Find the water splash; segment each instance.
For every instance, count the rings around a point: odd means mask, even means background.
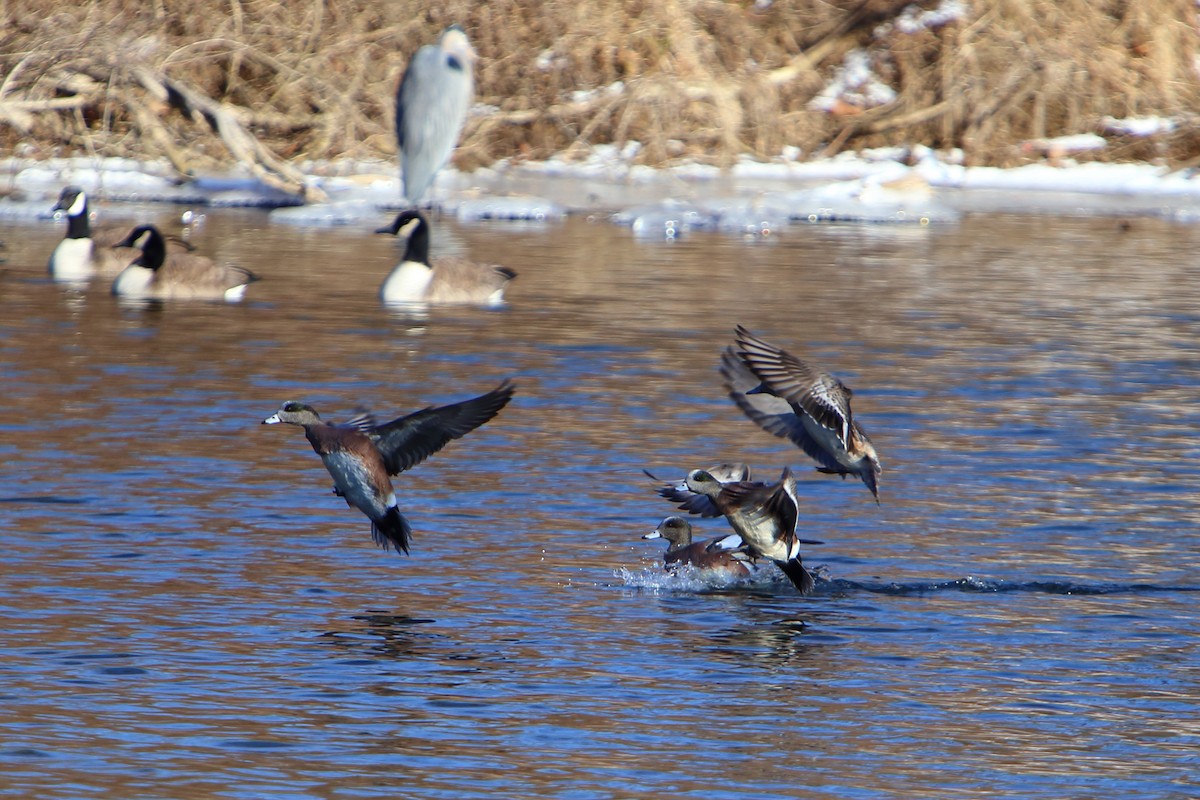
[[[699,593],[734,589],[771,587],[775,584],[791,586],[785,576],[772,566],[760,565],[753,567],[750,574],[743,576],[731,575],[725,572],[698,569],[691,565],[685,565],[679,569],[667,571],[660,566],[646,567],[634,570],[622,567],[614,575],[623,582],[624,586],[649,591],[653,593]]]

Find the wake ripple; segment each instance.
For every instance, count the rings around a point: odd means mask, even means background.
[[[1046,594],[1092,596],[1122,594],[1140,594],[1178,592],[1200,592],[1200,586],[1174,586],[1144,583],[1119,583],[1085,584],[1068,581],[1030,581],[986,580],[968,576],[962,578],[939,581],[904,583],[870,583],[839,579],[818,583],[817,592],[825,591],[835,593],[867,592],[877,594],[900,596],[922,595],[943,592],[986,593],[1042,593]]]
[[[894,582],[878,583],[828,578],[825,568],[818,568],[813,572],[816,579],[815,596],[842,596],[861,593],[896,596],[917,596],[948,592],[975,593],[979,594],[1036,593],[1066,596],[1097,596],[1131,594],[1192,593],[1200,592],[1200,586],[1170,585],[1147,583],[1115,583],[1086,584],[1071,581],[1021,580],[990,580],[969,576],[953,579],[904,583]],[[626,587],[659,592],[706,592],[743,589],[794,592],[794,588],[783,575],[772,567],[760,564],[753,575],[734,579],[719,574],[687,568],[669,572],[660,568],[620,569],[615,575]]]

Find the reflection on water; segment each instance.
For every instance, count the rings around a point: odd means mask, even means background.
[[[49,284],[43,270],[58,227],[8,228],[0,296],[2,616],[0,794],[25,797],[911,796],[1172,796],[1191,781],[1196,750],[1193,595],[1200,583],[1192,534],[1197,518],[1198,232],[1156,221],[973,217],[947,228],[794,227],[763,241],[697,234],[672,242],[637,241],[625,230],[578,220],[543,227],[438,223],[435,245],[517,270],[505,310],[433,309],[415,317],[382,309],[375,292],[399,255],[394,240],[364,231],[269,227],[258,213],[216,211],[191,238],[203,252],[262,274],[241,305],[119,306],[100,285],[78,292]],[[662,553],[638,538],[670,511],[644,475],[744,459],[763,475],[798,466],[809,536],[826,542],[804,554],[824,578],[808,599],[770,572],[737,587],[658,573]],[[365,406],[386,417],[483,391],[512,375],[519,391],[502,416],[408,472],[396,483],[415,533],[411,558],[374,549],[365,520],[332,494],[323,467],[293,440],[266,435],[257,423],[286,399],[306,400],[338,420]],[[878,508],[856,483],[816,475],[794,447],[756,429],[723,395],[715,365],[737,322],[834,370],[848,384],[887,469]],[[696,520],[698,538],[723,532],[723,521]]]

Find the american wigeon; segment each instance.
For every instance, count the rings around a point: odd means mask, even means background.
[[[643,473],[662,484],[659,491],[660,495],[678,504],[680,509],[702,517],[712,517],[721,516],[721,512],[717,510],[708,496],[694,493],[686,487],[685,478],[676,480],[664,481],[643,468]],[[728,462],[715,465],[703,470],[722,483],[744,481],[751,481],[751,469],[747,464],[740,462]]]
[[[664,555],[664,567],[671,569],[690,564],[698,570],[713,572],[729,578],[743,577],[751,573],[751,569],[737,550],[724,548],[722,544],[731,537],[717,537],[706,541],[692,542],[693,530],[690,522],[680,516],[669,516],[660,522],[655,530],[642,536],[644,540],[664,538],[670,544]]]
[[[371,520],[373,540],[385,549],[389,547],[408,553],[412,528],[399,510],[396,495],[390,477],[411,468],[449,443],[491,420],[510,400],[516,388],[507,379],[491,392],[471,399],[438,407],[431,406],[380,425],[367,414],[360,415],[344,424],[325,423],[311,406],[295,401],[285,402],[276,413],[264,420],[263,424],[288,423],[304,427],[306,437],[334,479],[336,494],[345,498],[348,505],[358,508]]]
[[[730,397],[751,420],[770,433],[792,441],[819,464],[818,471],[845,476],[854,475],[861,479],[878,503],[878,488],[882,467],[875,449],[865,431],[853,418],[850,403],[852,392],[837,378],[758,338],[739,325],[736,330],[736,343],[723,354],[720,370]]]
[[[142,225],[133,229],[124,239],[117,243],[118,247],[140,246],[140,254],[114,279],[112,293],[121,297],[152,300],[181,299],[238,300],[242,298],[249,283],[256,281],[258,277],[248,270],[234,265],[218,265],[208,258],[194,253],[167,253],[165,238],[154,225]]]
[[[436,45],[425,45],[414,54],[407,67],[397,90],[395,127],[401,164],[404,196],[411,206],[418,205],[437,173],[450,158],[472,103],[474,94],[473,67],[477,57],[461,25],[452,25],[444,31]]]
[[[385,280],[380,289],[380,299],[386,303],[403,304],[407,303],[501,305],[507,284],[517,275],[513,270],[497,265],[475,263],[463,258],[443,256],[431,262],[429,257],[430,239],[428,219],[418,210],[400,212],[390,226],[378,229],[376,233],[408,234],[402,259]]]
[[[52,211],[63,213],[68,221],[66,235],[53,251],[48,264],[50,274],[55,280],[72,282],[88,280],[94,276],[114,277],[140,254],[135,248],[127,247],[113,248],[129,232],[127,227],[115,228],[111,226],[93,229],[90,218],[87,193],[79,187],[69,186],[63,189]]]
[[[815,581],[802,564],[799,546],[806,541],[797,536],[799,509],[794,478],[789,467],[785,468],[778,483],[772,484],[751,481],[721,482],[704,470],[692,470],[678,489],[706,497],[718,513],[724,516],[735,532],[741,537],[746,555],[752,558],[766,558],[776,563],[802,594],[810,594]]]

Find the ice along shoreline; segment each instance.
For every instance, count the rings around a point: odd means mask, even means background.
[[[571,214],[604,217],[658,236],[660,225],[681,232],[694,228],[752,232],[763,225],[837,221],[922,224],[953,222],[966,213],[1155,216],[1188,223],[1200,219],[1200,184],[1191,171],[1174,171],[1148,163],[1077,163],[1068,159],[1048,160],[1010,169],[964,166],[953,157],[923,148],[863,152],[810,161],[784,157],[767,163],[745,159],[726,170],[694,163],[659,169],[632,164],[637,147],[599,146],[583,161],[503,162],[467,174],[446,168],[431,191],[435,205],[463,221],[498,220],[546,222]],[[299,205],[297,199],[236,171],[178,182],[166,163],[118,159],[70,158],[36,161],[14,157],[0,161],[0,220],[30,220],[49,217],[49,206],[65,184],[80,185],[105,202],[269,209],[272,222],[308,226],[375,224],[380,216],[403,206],[396,166],[385,162],[339,162],[301,165],[308,179],[329,195],[330,203]]]

